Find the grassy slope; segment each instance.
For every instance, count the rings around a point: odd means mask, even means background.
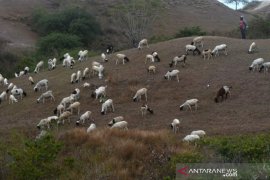
[[[249,45],[252,41],[246,40],[231,39],[219,37],[205,37],[205,48],[213,48],[216,44],[226,43],[229,48],[229,54],[227,57],[223,55],[213,60],[205,61],[199,56],[188,56],[187,64],[185,68],[178,65],[180,72],[180,83],[164,80],[163,76],[168,69],[169,71],[168,63],[173,57],[184,53],[184,46],[190,42],[192,38],[177,39],[162,43],[151,45],[149,49],[145,49],[141,51],[134,49],[127,50],[123,52],[131,59],[130,63],[123,65],[115,65],[114,56],[110,57],[110,61],[106,64],[104,64],[106,72],[105,79],[109,79],[108,86],[108,96],[114,100],[115,108],[115,113],[110,113],[104,116],[100,115],[101,104],[90,97],[90,90],[81,88],[81,113],[87,110],[92,110],[97,127],[105,127],[108,122],[114,117],[122,114],[129,123],[129,128],[134,129],[151,129],[151,130],[168,128],[169,123],[175,118],[183,119],[180,137],[195,129],[205,129],[209,135],[218,134],[241,134],[265,131],[268,131],[270,125],[268,122],[269,106],[267,104],[270,98],[268,95],[269,89],[269,78],[268,74],[253,73],[248,72],[248,67],[254,58],[263,57],[266,61],[269,55],[267,47],[269,40],[258,40],[256,41],[260,49],[259,53],[251,55],[246,53]],[[90,67],[91,61],[101,59],[98,57],[94,57],[85,62],[76,64],[73,70],[65,69],[59,65],[55,70],[50,72],[46,70],[37,75],[31,74],[36,81],[45,78],[49,80],[49,89],[53,90],[56,100],[54,103],[37,104],[36,99],[41,93],[35,93],[26,76],[9,81],[24,89],[29,95],[18,103],[11,105],[4,101],[0,106],[1,133],[5,133],[12,128],[21,128],[36,134],[37,131],[35,127],[39,120],[48,116],[52,115],[53,110],[62,99],[70,94],[74,88],[81,87],[82,83],[71,85],[69,81],[71,73],[75,72],[79,69],[82,70],[86,67]],[[147,104],[154,109],[155,114],[142,118],[139,110],[141,105],[145,101],[133,103],[132,98],[136,90],[142,87],[147,87],[149,100]],[[144,65],[144,56],[154,50],[158,51],[161,58],[161,63],[156,63],[157,69],[157,75],[148,75],[145,68],[150,64]],[[213,100],[218,89],[225,84],[233,86],[232,95],[225,103],[215,104]],[[189,98],[199,98],[199,110],[196,112],[179,112],[179,105]],[[96,77],[84,81],[100,85],[106,84],[104,80],[100,80]],[[75,121],[79,117],[74,114],[72,124],[67,124],[61,129],[70,129],[75,127]],[[209,82],[210,88],[205,87]],[[1,86],[0,91],[5,89]],[[90,122],[85,125],[88,126]]]

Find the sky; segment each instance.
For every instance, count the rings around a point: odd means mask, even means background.
[[[219,1],[226,5],[227,6],[233,9],[235,9],[235,4],[234,3],[228,4],[224,3],[224,0],[217,0]],[[238,6],[238,10],[239,9],[243,7],[243,4],[239,4]],[[270,0],[260,0],[262,1],[266,1],[270,2]]]

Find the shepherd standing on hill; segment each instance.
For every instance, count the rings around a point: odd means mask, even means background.
[[[243,16],[240,16],[240,28],[242,39],[246,39],[246,31],[248,26],[247,25],[246,21],[245,21]]]

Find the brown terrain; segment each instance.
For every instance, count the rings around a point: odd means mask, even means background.
[[[259,48],[259,53],[247,54],[248,47],[252,41],[209,36],[205,38],[205,48],[212,48],[216,45],[224,43],[228,44],[228,56],[222,55],[210,60],[203,60],[201,56],[188,55],[186,67],[178,65],[174,69],[180,69],[180,80],[179,84],[175,79],[170,81],[164,79],[164,74],[171,69],[168,64],[174,56],[184,54],[185,45],[191,43],[191,38],[184,38],[151,45],[149,49],[138,50],[134,49],[123,51],[130,59],[130,63],[115,65],[115,55],[111,55],[109,62],[104,64],[105,68],[105,79],[99,80],[96,76],[76,84],[70,84],[70,75],[78,70],[82,70],[86,67],[90,67],[93,60],[100,61],[100,57],[89,58],[87,62],[77,63],[73,69],[66,69],[59,64],[55,70],[49,72],[45,67],[40,74],[31,74],[36,81],[47,78],[49,82],[49,89],[52,89],[57,101],[37,104],[36,100],[42,92],[34,92],[33,87],[28,81],[28,76],[9,80],[25,90],[28,94],[23,100],[11,105],[6,101],[2,102],[0,109],[1,114],[0,119],[1,123],[0,132],[4,133],[13,128],[20,128],[37,133],[36,124],[43,118],[53,115],[53,111],[63,98],[70,95],[74,88],[79,87],[81,91],[81,114],[88,110],[92,111],[97,128],[106,127],[108,122],[114,117],[122,115],[129,124],[129,129],[145,129],[149,130],[166,129],[174,118],[182,119],[180,134],[184,135],[195,129],[202,129],[211,135],[222,135],[255,133],[269,131],[270,127],[269,118],[269,98],[268,94],[270,90],[268,73],[249,72],[248,68],[254,59],[261,57],[267,61],[269,56],[268,40],[255,40]],[[107,93],[109,98],[113,99],[116,111],[103,116],[100,113],[101,105],[98,101],[91,98],[91,90],[81,87],[84,82],[99,85],[108,85]],[[148,87],[148,105],[155,111],[154,115],[147,114],[143,119],[140,113],[140,106],[145,102],[143,97],[142,102],[133,102],[132,98],[137,90],[143,87]],[[146,70],[150,63],[144,64],[145,55],[157,50],[161,59],[161,63],[155,63],[158,72],[154,75],[149,75]],[[221,103],[215,104],[214,98],[218,89],[224,85],[232,85],[231,97]],[[192,98],[199,98],[199,104],[198,112],[180,111],[178,106]],[[59,129],[71,129],[75,127],[75,121],[80,117],[74,114],[71,124],[66,124]],[[1,86],[0,91],[6,90]],[[86,128],[90,122],[86,122]],[[206,88],[208,83],[210,87]]]
[[[33,10],[39,8],[43,8],[52,11],[63,8],[67,6],[78,6],[86,9],[90,12],[97,18],[106,34],[110,36],[116,46],[122,46],[118,43],[123,31],[118,25],[119,21],[118,20],[111,11],[117,3],[121,2],[121,0],[110,0],[105,1],[95,0],[86,0],[82,1],[68,0],[64,1],[54,0],[38,0],[40,1],[32,0],[0,0],[0,39],[4,39],[8,41],[10,47],[20,48],[29,47],[35,47],[35,43],[38,37],[36,33],[32,32],[30,27],[28,25],[27,20],[30,16]],[[164,6],[164,11],[148,32],[145,32],[146,37],[150,37],[154,35],[162,35],[169,36],[173,35],[181,29],[185,27],[200,26],[204,31],[211,32],[226,32],[238,27],[238,20],[241,13],[230,9],[221,3],[215,0],[166,0]],[[107,32],[115,32],[117,37],[113,37]],[[251,16],[247,15],[247,19],[251,18]],[[125,40],[121,43],[126,43]]]

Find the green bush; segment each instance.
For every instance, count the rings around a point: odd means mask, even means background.
[[[59,55],[59,52],[63,49],[70,49],[82,46],[82,44],[79,37],[75,35],[58,33],[52,33],[47,36],[41,38],[38,42],[38,49],[39,53],[43,54],[54,55]]]
[[[87,45],[95,40],[98,35],[102,34],[102,32],[99,24],[93,16],[84,10],[79,8],[71,8],[69,9],[65,9],[58,12],[50,13],[43,10],[36,10],[32,15],[32,19],[31,23],[34,30],[38,32],[42,36],[46,36],[52,33],[60,33],[71,34],[79,36],[84,44]]]
[[[48,135],[37,141],[30,140],[26,140],[22,148],[13,148],[9,153],[11,157],[12,161],[9,165],[11,169],[11,175],[13,179],[49,179],[56,178],[60,174],[60,170],[56,163],[56,159],[62,145],[57,141],[56,141],[52,135]]]
[[[156,43],[171,40],[169,39],[173,39],[174,38],[165,35],[162,35],[158,36],[152,36],[150,39],[150,43]]]
[[[266,38],[270,38],[270,16],[269,16],[265,18],[261,18],[261,17],[253,19],[249,24],[249,29],[248,27],[247,34],[248,38],[255,39],[257,39],[262,38],[262,39]]]
[[[208,146],[216,151],[224,157],[225,161],[232,162],[258,162],[269,161],[270,145],[270,135],[266,135],[262,134],[264,135],[248,136],[248,135],[228,137],[224,137],[206,138],[201,141],[204,145],[208,145]]]
[[[182,29],[178,31],[180,32],[176,33],[175,38],[186,37],[194,36],[198,35],[201,36],[206,35],[206,32],[202,31],[202,30],[199,26],[195,26],[193,27],[186,27],[183,29]]]

